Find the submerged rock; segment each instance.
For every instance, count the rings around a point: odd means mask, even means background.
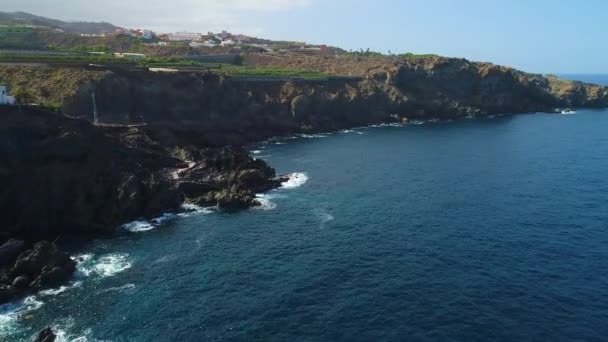
[[[49,326],[41,331],[40,332],[34,340],[34,342],[53,342],[57,339],[55,338],[57,337],[53,331]]]

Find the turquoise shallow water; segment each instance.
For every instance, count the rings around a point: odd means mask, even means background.
[[[0,334],[11,340],[26,340],[47,324],[59,329],[62,340],[150,341],[269,340],[293,341],[434,340],[475,341],[500,340],[601,340],[608,336],[608,149],[608,111],[581,110],[575,115],[536,114],[420,125],[358,129],[350,132],[267,143],[252,148],[282,173],[302,172],[309,180],[265,196],[266,208],[229,215],[206,211],[168,220],[151,230],[119,234],[116,238],[95,240],[80,250],[84,262],[71,288],[39,295],[0,309]]]

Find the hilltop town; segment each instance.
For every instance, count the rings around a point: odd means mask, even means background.
[[[271,53],[293,53],[313,55],[344,53],[342,49],[321,44],[317,45],[291,41],[275,41],[226,31],[201,33],[197,32],[179,32],[163,33],[141,28],[121,28],[108,23],[68,23],[20,12],[18,13],[0,13],[0,49],[11,49],[12,54],[14,50],[29,49],[38,50],[38,54],[49,50],[59,52],[84,52],[100,55],[112,53],[133,58],[144,58],[148,56],[183,55],[199,55],[246,52]]]

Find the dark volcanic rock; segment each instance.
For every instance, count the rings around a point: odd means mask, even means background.
[[[19,254],[25,250],[25,244],[23,240],[10,239],[3,244],[0,248],[0,266],[6,266],[13,263]]]
[[[35,244],[33,248],[23,251],[10,266],[7,273],[6,271],[0,280],[0,304],[9,301],[17,296],[25,294],[29,291],[44,288],[58,286],[70,279],[75,271],[76,265],[72,259],[53,244],[46,241],[42,241]]]
[[[72,119],[54,113],[32,108],[24,108],[22,112],[10,107],[0,107],[0,158],[3,162],[0,168],[0,206],[3,210],[3,233],[14,236],[27,237],[31,242],[43,239],[53,239],[60,234],[80,234],[110,232],[121,223],[140,217],[151,218],[164,212],[178,209],[182,200],[172,183],[165,179],[164,169],[183,164],[154,143],[146,140],[144,132],[127,128],[97,127],[85,121]],[[0,247],[0,256],[4,251]]]
[[[56,336],[52,329],[49,327],[46,328],[40,332],[34,340],[34,342],[53,342],[56,340]]]
[[[9,277],[13,278],[13,286],[19,278],[23,278],[18,282],[22,283],[26,279],[33,279],[29,286],[33,288],[50,287],[56,286],[69,279],[75,271],[75,262],[67,255],[61,251],[53,244],[43,241],[36,244],[33,249],[23,252],[9,271]]]

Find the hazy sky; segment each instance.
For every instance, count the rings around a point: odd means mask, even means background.
[[[608,1],[604,0],[329,0],[152,0],[140,1],[118,0],[89,1],[85,0],[0,0],[2,10],[21,10],[65,20],[108,21],[120,26],[148,28],[160,31],[216,31],[224,28],[235,32],[275,39],[295,40],[334,45],[349,49],[369,48],[379,51],[431,53],[513,66],[530,72],[581,73],[608,73]]]

